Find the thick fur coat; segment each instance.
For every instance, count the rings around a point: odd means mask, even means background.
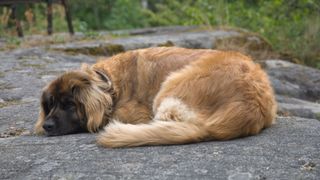
[[[173,47],[157,47],[126,52],[100,61],[92,66],[84,65],[80,70],[68,72],[62,75],[45,87],[42,99],[40,115],[36,125],[36,132],[58,135],[78,132],[74,129],[96,132],[104,127],[97,137],[98,144],[107,147],[126,147],[131,146],[181,144],[212,140],[225,140],[257,134],[263,129],[270,126],[274,122],[276,114],[276,104],[272,88],[265,72],[248,57],[236,52],[227,52],[211,50],[196,50]],[[73,104],[73,109],[65,109],[61,100],[65,98],[67,93]],[[72,110],[74,114],[72,122],[67,125],[62,125],[70,120],[66,117]],[[48,104],[52,104],[50,108]]]

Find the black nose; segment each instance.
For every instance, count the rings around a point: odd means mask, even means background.
[[[44,123],[43,128],[48,132],[50,132],[55,129],[55,124],[53,120],[49,119],[50,120],[46,120]]]

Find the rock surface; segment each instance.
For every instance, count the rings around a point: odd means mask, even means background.
[[[319,103],[320,97],[320,71],[310,68],[278,60],[267,60],[262,63],[269,75],[277,94],[280,114],[287,117],[279,117],[276,124],[256,136],[229,141],[215,142],[207,142],[187,145],[171,146],[144,147],[121,149],[107,149],[99,147],[95,144],[95,134],[81,134],[58,137],[44,137],[32,135],[32,128],[38,114],[40,90],[44,85],[57,75],[67,70],[79,68],[81,62],[92,63],[96,62],[94,57],[77,53],[72,54],[56,52],[40,47],[25,49],[18,49],[10,51],[0,51],[0,154],[0,179],[320,179],[320,126],[319,117],[320,107]],[[165,43],[168,29],[164,29],[162,36]],[[120,38],[116,41],[128,42],[126,38]],[[144,30],[137,30],[138,35]]]
[[[297,98],[306,100],[314,102],[320,102],[320,71],[317,69],[295,64],[289,62],[278,60],[268,60],[263,63],[274,85],[275,90],[279,94]]]
[[[187,145],[131,148],[121,149],[105,149],[97,146],[94,142],[94,135],[84,134],[72,135],[61,137],[48,137],[24,136],[16,138],[8,138],[0,140],[1,145],[0,150],[1,154],[0,179],[108,179],[244,179],[319,179],[320,154],[319,149],[320,124],[317,120],[297,118],[279,118],[277,124],[257,136],[222,142],[209,142]]]
[[[260,58],[261,54],[271,52],[271,46],[262,38],[254,34],[245,31],[226,29],[210,30],[200,29],[197,27],[169,27],[157,29],[153,28],[125,31],[115,31],[111,34],[124,37],[120,38],[112,38],[97,40],[74,42],[56,45],[51,45],[49,49],[74,53],[74,52],[92,55],[110,55],[129,50],[149,47],[154,46],[176,46],[189,48],[222,49],[241,50],[246,52],[250,55],[255,57]],[[124,36],[127,34],[135,36]]]
[[[291,115],[303,117],[308,118],[312,118],[320,120],[320,71],[316,69],[284,61],[278,60],[267,60],[262,63],[268,74],[273,85],[275,91],[277,95],[277,99],[279,107],[278,112],[283,115]]]

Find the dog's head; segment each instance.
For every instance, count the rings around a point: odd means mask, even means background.
[[[83,65],[81,70],[68,72],[62,75],[53,81],[47,86],[44,89],[41,98],[40,112],[38,120],[35,126],[35,132],[38,134],[46,134],[50,136],[69,134],[89,131],[90,132],[96,132],[108,122],[108,118],[112,114],[113,98],[114,94],[111,81],[102,71],[94,70],[87,65]]]

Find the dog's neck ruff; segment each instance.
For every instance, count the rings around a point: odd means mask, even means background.
[[[111,95],[112,99],[112,106],[114,107],[117,97],[117,95],[113,86],[113,83],[109,75],[104,71],[102,71],[96,70],[95,72],[101,76],[101,80],[102,80],[110,86],[111,87],[107,90],[107,94],[108,93]]]

